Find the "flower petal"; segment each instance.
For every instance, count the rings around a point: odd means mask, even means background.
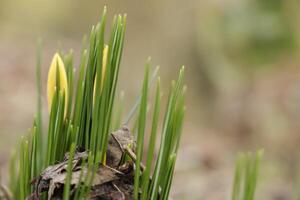
[[[65,96],[65,113],[66,115],[66,111],[68,102],[68,85],[67,76],[65,68],[63,61],[59,55],[60,54],[56,53],[53,58],[49,69],[48,76],[47,89],[48,101],[48,105],[49,113],[51,110],[52,102],[55,92],[56,88],[60,89],[58,90],[64,92]],[[60,87],[58,88],[56,84],[57,76],[57,71],[56,73],[57,68],[59,70],[58,73],[59,73],[60,83]]]

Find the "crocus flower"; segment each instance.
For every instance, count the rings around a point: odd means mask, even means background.
[[[106,73],[107,61],[108,47],[110,46],[106,45],[105,44],[103,51],[102,66],[102,73],[101,82],[100,89],[102,92],[104,82],[105,74]],[[93,104],[95,101],[95,97],[97,85],[97,74],[96,74],[94,86],[93,91]]]
[[[65,114],[66,112],[68,100],[68,87],[67,76],[65,68],[63,61],[58,53],[56,53],[53,58],[49,69],[48,76],[47,89],[48,101],[48,105],[49,113],[51,110],[52,102],[55,92],[57,89],[65,94]],[[59,87],[58,89],[57,83],[57,77],[59,74],[59,83],[60,81]],[[58,74],[57,72],[58,69]]]

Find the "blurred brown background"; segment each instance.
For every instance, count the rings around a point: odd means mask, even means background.
[[[151,55],[153,65],[160,65],[164,88],[167,92],[170,80],[176,78],[180,65],[186,65],[186,83],[188,87],[186,120],[172,193],[173,199],[182,199],[197,200],[201,199],[218,200],[230,199],[231,187],[233,176],[235,155],[239,151],[252,151],[263,148],[265,152],[257,190],[256,199],[263,200],[269,199],[284,200],[295,199],[298,185],[300,130],[300,61],[299,57],[300,43],[300,3],[296,0],[184,0],[121,1],[73,0],[0,0],[0,159],[0,165],[4,178],[11,149],[31,125],[35,111],[36,96],[35,91],[35,61],[36,41],[38,37],[43,37],[43,82],[46,83],[47,70],[52,56],[58,48],[74,49],[77,64],[82,36],[90,30],[91,25],[96,23],[104,5],[108,6],[109,20],[115,13],[128,13],[128,26],[121,71],[119,89],[125,90],[125,99],[127,107],[131,106],[140,88],[145,59]],[[44,116],[46,120],[48,114],[45,108]]]

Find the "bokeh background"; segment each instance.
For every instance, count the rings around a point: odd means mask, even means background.
[[[180,0],[149,0],[145,1],[133,0],[121,1],[113,0],[107,1],[87,0],[0,0],[0,165],[3,178],[6,178],[8,161],[11,150],[31,125],[36,107],[35,78],[36,41],[39,37],[43,38],[43,84],[44,122],[47,121],[45,90],[47,72],[52,56],[58,48],[67,50],[73,47],[78,64],[82,36],[90,30],[91,25],[96,23],[104,5],[108,6],[109,20],[115,13],[128,13],[128,26],[120,76],[119,89],[124,90],[127,110],[132,106],[139,91],[145,62],[148,56],[152,57],[153,66],[159,65],[165,91],[167,91],[171,80],[176,78],[180,66],[186,65],[186,82],[188,86],[187,101],[187,111],[183,136],[172,191],[173,199],[199,200],[203,199],[216,200],[230,199],[235,159],[237,151],[253,151],[264,148],[265,152],[255,199],[264,200],[283,200],[296,199],[297,190],[300,190],[299,178],[300,120],[300,4],[297,0]]]

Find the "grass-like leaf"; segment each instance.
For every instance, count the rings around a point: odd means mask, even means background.
[[[143,85],[142,94],[139,112],[138,132],[137,137],[137,144],[136,153],[137,151],[136,166],[134,180],[134,197],[135,199],[139,199],[139,188],[140,176],[141,172],[140,165],[142,158],[143,150],[144,138],[146,123],[147,102],[148,94],[148,88],[149,68],[149,60],[146,66],[146,70],[145,72]]]
[[[232,200],[253,200],[255,192],[257,179],[260,163],[261,157],[262,159],[263,151],[261,150],[254,155],[251,153],[243,154],[245,153],[240,153],[237,158],[236,163],[235,175],[234,180],[232,195]]]

